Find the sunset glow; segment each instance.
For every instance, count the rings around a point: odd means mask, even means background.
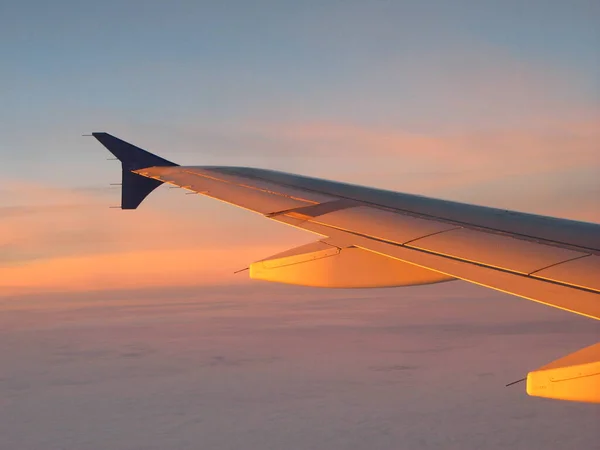
[[[598,441],[598,409],[590,387],[598,376],[598,329],[597,226],[521,215],[514,211],[600,224],[600,1],[280,0],[131,0],[127,1],[21,0],[0,4],[0,450],[164,450],[306,450],[474,449],[553,450],[596,448]],[[271,170],[494,208],[500,211],[398,195],[266,171]],[[126,206],[133,207],[150,188],[162,183],[135,209],[121,210],[122,166],[126,168]],[[160,156],[155,158],[115,137]]]

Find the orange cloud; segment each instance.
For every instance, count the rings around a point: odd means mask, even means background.
[[[186,208],[183,199],[180,211],[171,213],[158,192],[151,203],[135,211],[108,210],[106,200],[86,193],[19,182],[7,184],[13,204],[0,209],[0,296],[52,291],[74,291],[232,283],[248,280],[246,272],[235,276],[232,272],[243,268],[253,261],[276,253],[315,237],[274,223],[240,210],[228,211],[233,207],[206,199],[213,207],[208,207],[208,212]],[[188,198],[180,190],[171,192],[170,200]],[[259,221],[262,228],[272,232],[260,234],[254,229]],[[226,210],[225,218],[218,217]]]
[[[51,258],[35,261],[22,265],[0,268],[0,295],[4,296],[48,292],[94,291],[173,286],[185,286],[227,284],[243,282],[247,281],[247,274],[234,275],[234,271],[240,269],[240,261],[253,261],[261,255],[273,254],[281,250],[280,247],[249,246],[233,249],[205,248],[135,251]]]

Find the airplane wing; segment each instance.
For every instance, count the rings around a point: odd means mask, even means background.
[[[179,166],[105,133],[92,134],[123,163],[123,208],[136,208],[149,192],[164,182],[250,210],[267,218],[317,234],[317,241],[250,264],[250,278],[287,283],[327,287],[372,287],[426,284],[460,279],[595,319],[600,319],[600,225],[465,204],[262,169],[239,167]],[[528,374],[527,392],[532,395],[570,400],[600,402],[600,343]]]

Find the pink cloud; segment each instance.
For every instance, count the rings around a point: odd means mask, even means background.
[[[63,256],[32,261],[25,264],[0,268],[0,295],[6,296],[45,292],[66,292],[95,291],[154,287],[210,285],[239,283],[247,281],[247,274],[234,275],[234,271],[240,269],[240,260],[253,261],[260,255],[273,254],[280,250],[278,246],[267,247],[255,245],[236,248],[204,248],[122,251],[99,254],[85,254],[74,256]]]
[[[324,156],[329,158],[318,160],[316,175],[328,178],[341,178],[345,181],[396,190],[537,213],[591,221],[600,221],[600,211],[596,199],[600,189],[600,180],[597,176],[600,171],[600,118],[591,117],[579,122],[548,121],[534,126],[501,130],[463,131],[423,134],[416,134],[390,128],[330,122],[278,123],[258,127],[264,134],[281,143],[282,147],[302,148],[304,153],[317,158]]]
[[[535,160],[539,166],[551,168],[565,163],[578,165],[598,162],[600,152],[596,144],[600,138],[600,118],[578,123],[548,124],[545,129],[515,129],[492,131],[417,134],[404,131],[400,129],[380,128],[332,122],[278,123],[261,126],[261,132],[284,142],[289,141],[304,145],[308,153],[326,156],[364,156],[373,155],[405,157],[407,161],[424,162],[436,158],[433,163],[450,163],[454,166],[471,167],[504,161],[508,158],[518,158],[522,160]]]

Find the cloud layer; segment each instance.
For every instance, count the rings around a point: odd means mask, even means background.
[[[0,391],[0,448],[8,450],[60,448],[95,449],[269,449],[438,449],[535,449],[593,448],[597,440],[597,419],[595,406],[527,397],[522,383],[505,389],[505,384],[550,361],[592,343],[598,334],[595,322],[529,302],[458,282],[442,286],[362,291],[324,290],[267,285],[115,291],[31,296],[9,304],[0,315]]]

